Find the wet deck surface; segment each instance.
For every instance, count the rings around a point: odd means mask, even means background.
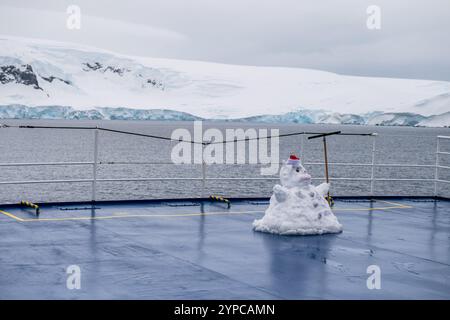
[[[309,236],[304,237],[278,236],[253,232],[251,226],[253,219],[261,217],[268,201],[234,201],[230,209],[220,203],[173,202],[97,204],[95,211],[82,204],[42,207],[39,220],[35,217],[32,209],[13,207],[0,207],[0,299],[278,299],[450,299],[450,202],[402,200],[384,201],[336,201],[335,212],[345,231],[337,235]],[[66,270],[69,265],[78,265],[81,270],[81,290],[69,290],[66,285],[67,277]],[[368,275],[366,271],[369,264],[381,267],[381,290],[368,290],[366,283]]]

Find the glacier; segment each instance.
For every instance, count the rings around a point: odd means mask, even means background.
[[[36,119],[55,120],[59,119],[78,120],[157,120],[162,121],[166,120],[177,121],[188,121],[201,120],[203,119],[187,113],[169,110],[159,109],[145,110],[125,108],[112,108],[106,107],[87,110],[78,110],[68,106],[50,106],[30,107],[22,105],[10,105],[6,106],[0,106],[0,119]]]
[[[74,120],[135,120],[176,121],[193,121],[197,120],[220,121],[246,122],[265,123],[287,123],[310,124],[340,124],[363,125],[398,126],[450,127],[450,111],[441,115],[434,115],[427,117],[418,114],[408,113],[392,113],[372,112],[361,115],[349,114],[342,114],[320,110],[307,110],[305,109],[278,115],[262,115],[243,118],[224,119],[220,118],[203,118],[184,112],[165,109],[148,109],[144,110],[121,107],[116,108],[112,107],[99,107],[87,110],[78,110],[69,106],[50,106],[30,107],[22,105],[0,105],[0,119],[32,119],[55,120],[61,119]]]
[[[111,119],[134,120],[209,120],[269,122],[420,126],[449,126],[450,96],[450,82],[442,81],[362,77],[350,76],[323,71],[299,68],[244,66],[195,61],[128,56],[100,49],[72,44],[41,40],[0,36],[0,119]]]

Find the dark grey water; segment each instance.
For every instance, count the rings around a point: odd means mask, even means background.
[[[172,165],[170,157],[171,151],[176,143],[148,138],[105,132],[99,132],[99,161],[98,178],[201,177],[201,165]],[[350,133],[362,133],[377,132],[376,145],[376,163],[391,164],[412,164],[435,165],[436,135],[450,135],[450,129],[432,128],[381,127],[338,125],[289,125],[212,122],[203,124],[204,129],[214,127],[223,130],[227,128],[279,128],[281,133],[304,131],[322,132],[339,130]],[[0,133],[0,163],[93,161],[94,131],[85,130],[62,130],[1,128]],[[167,181],[133,182],[98,182],[97,200],[198,197],[202,195],[202,181]],[[76,183],[13,185],[0,185],[0,203],[13,203],[24,199],[37,202],[91,200],[91,182]],[[136,132],[170,136],[174,129],[183,127],[192,130],[193,122],[87,121],[25,121],[3,120],[0,122],[14,125],[21,124],[87,126],[98,126]],[[0,181],[71,179],[91,179],[93,171],[91,165],[75,166],[52,166],[0,167]],[[329,161],[339,163],[370,163],[372,158],[372,138],[357,136],[334,136],[328,138]],[[205,194],[219,194],[230,197],[237,196],[270,196],[274,181],[216,181],[207,181]],[[299,153],[304,162],[323,162],[322,140],[308,140],[297,135],[280,139],[280,160],[286,159],[291,152]],[[376,181],[373,192],[377,195],[432,195],[434,191],[434,181],[410,181],[388,182]],[[375,178],[413,178],[434,179],[435,168],[421,167],[415,168],[380,167],[375,169]],[[259,165],[210,165],[206,171],[207,177],[260,177]],[[336,195],[368,195],[370,191],[370,181],[344,181],[332,180],[332,193]],[[330,176],[337,177],[370,178],[371,167],[330,166]],[[312,175],[319,178],[324,176],[323,166],[306,166]],[[450,196],[450,184],[438,183],[439,194]],[[450,180],[450,170],[439,169],[439,178]],[[450,156],[442,154],[440,164],[450,166]],[[442,142],[440,150],[450,152],[450,140]]]

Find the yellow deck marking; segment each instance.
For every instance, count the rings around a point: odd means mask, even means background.
[[[378,200],[376,201],[382,202],[384,203],[393,205],[398,207],[407,208],[413,208],[413,206],[406,205],[399,203],[393,202],[382,200]]]
[[[155,214],[123,215],[106,216],[92,217],[93,216],[87,217],[81,217],[59,218],[50,218],[28,219],[22,219],[23,222],[46,221],[56,221],[79,220],[100,220],[120,218],[127,218],[150,217],[187,217],[191,216],[214,215],[222,215],[243,214],[262,213],[262,211],[237,211],[233,212],[214,212],[196,213],[174,214]]]
[[[77,217],[55,218],[44,218],[26,219],[20,218],[10,213],[0,210],[0,214],[1,213],[9,217],[21,222],[35,222],[58,221],[65,221],[88,220],[102,220],[122,218],[131,218],[154,217],[160,217],[164,218],[173,217],[186,217],[195,216],[218,215],[249,214],[264,213],[260,210],[256,211],[230,211],[216,212],[194,213],[172,214],[125,214],[109,216],[91,216]],[[334,212],[338,211],[372,211],[379,210],[402,209],[407,209],[413,207],[399,203],[391,202],[382,200],[378,200],[375,202],[380,202],[388,204],[393,206],[380,207],[366,208],[339,208],[333,209]]]
[[[364,208],[351,208],[333,209],[333,211],[372,211],[381,210],[400,209],[409,209],[414,207],[410,206],[399,203],[392,202],[381,200],[376,200],[376,202],[380,202],[388,204],[393,206],[382,207]]]
[[[0,214],[1,213],[18,221],[22,221],[21,222],[25,221],[25,220],[18,217],[10,213],[0,210]]]

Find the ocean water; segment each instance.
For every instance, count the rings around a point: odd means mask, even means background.
[[[201,165],[174,165],[171,161],[172,148],[179,143],[162,140],[101,131],[99,135],[99,161],[97,177],[101,179],[120,178],[199,178],[203,175]],[[203,122],[203,128],[231,129],[240,128],[278,128],[281,134],[306,131],[311,132],[327,132],[339,130],[348,133],[377,133],[375,158],[377,164],[405,164],[434,165],[436,160],[436,135],[450,135],[450,129],[444,128],[379,127],[375,126],[329,125],[275,124],[218,122]],[[94,147],[94,132],[90,130],[0,128],[0,163],[61,162],[74,162],[93,161]],[[247,197],[270,196],[275,180],[215,180],[207,181],[204,189],[201,181],[177,180],[162,181],[118,182],[97,182],[97,200],[145,199],[198,197],[218,194],[228,197]],[[71,201],[91,200],[92,182],[0,185],[0,203],[14,203],[24,199],[36,202]],[[185,128],[192,132],[193,122],[121,121],[3,120],[0,122],[13,125],[94,126],[169,137],[176,128]],[[93,175],[93,165],[62,165],[58,166],[0,166],[0,181],[62,180],[67,179],[91,179]],[[362,136],[331,136],[327,138],[329,161],[333,163],[372,163],[372,137]],[[331,193],[335,195],[370,195],[370,181],[333,180],[337,177],[354,178],[371,178],[371,167],[330,165]],[[303,135],[280,138],[280,161],[287,159],[292,151],[300,156],[304,163],[324,162],[322,139],[309,140]],[[421,196],[434,195],[434,181],[375,181],[374,186],[374,195],[414,195]],[[207,178],[219,177],[260,178],[260,165],[232,165],[216,164],[205,167]],[[400,168],[396,167],[374,167],[375,178],[424,179],[434,179],[435,167]],[[324,165],[305,165],[317,183],[324,181]],[[438,194],[450,197],[450,184],[437,183]],[[439,179],[450,180],[450,169],[438,169]],[[440,164],[450,166],[450,155],[440,155]],[[442,140],[441,151],[450,152],[450,140]]]

